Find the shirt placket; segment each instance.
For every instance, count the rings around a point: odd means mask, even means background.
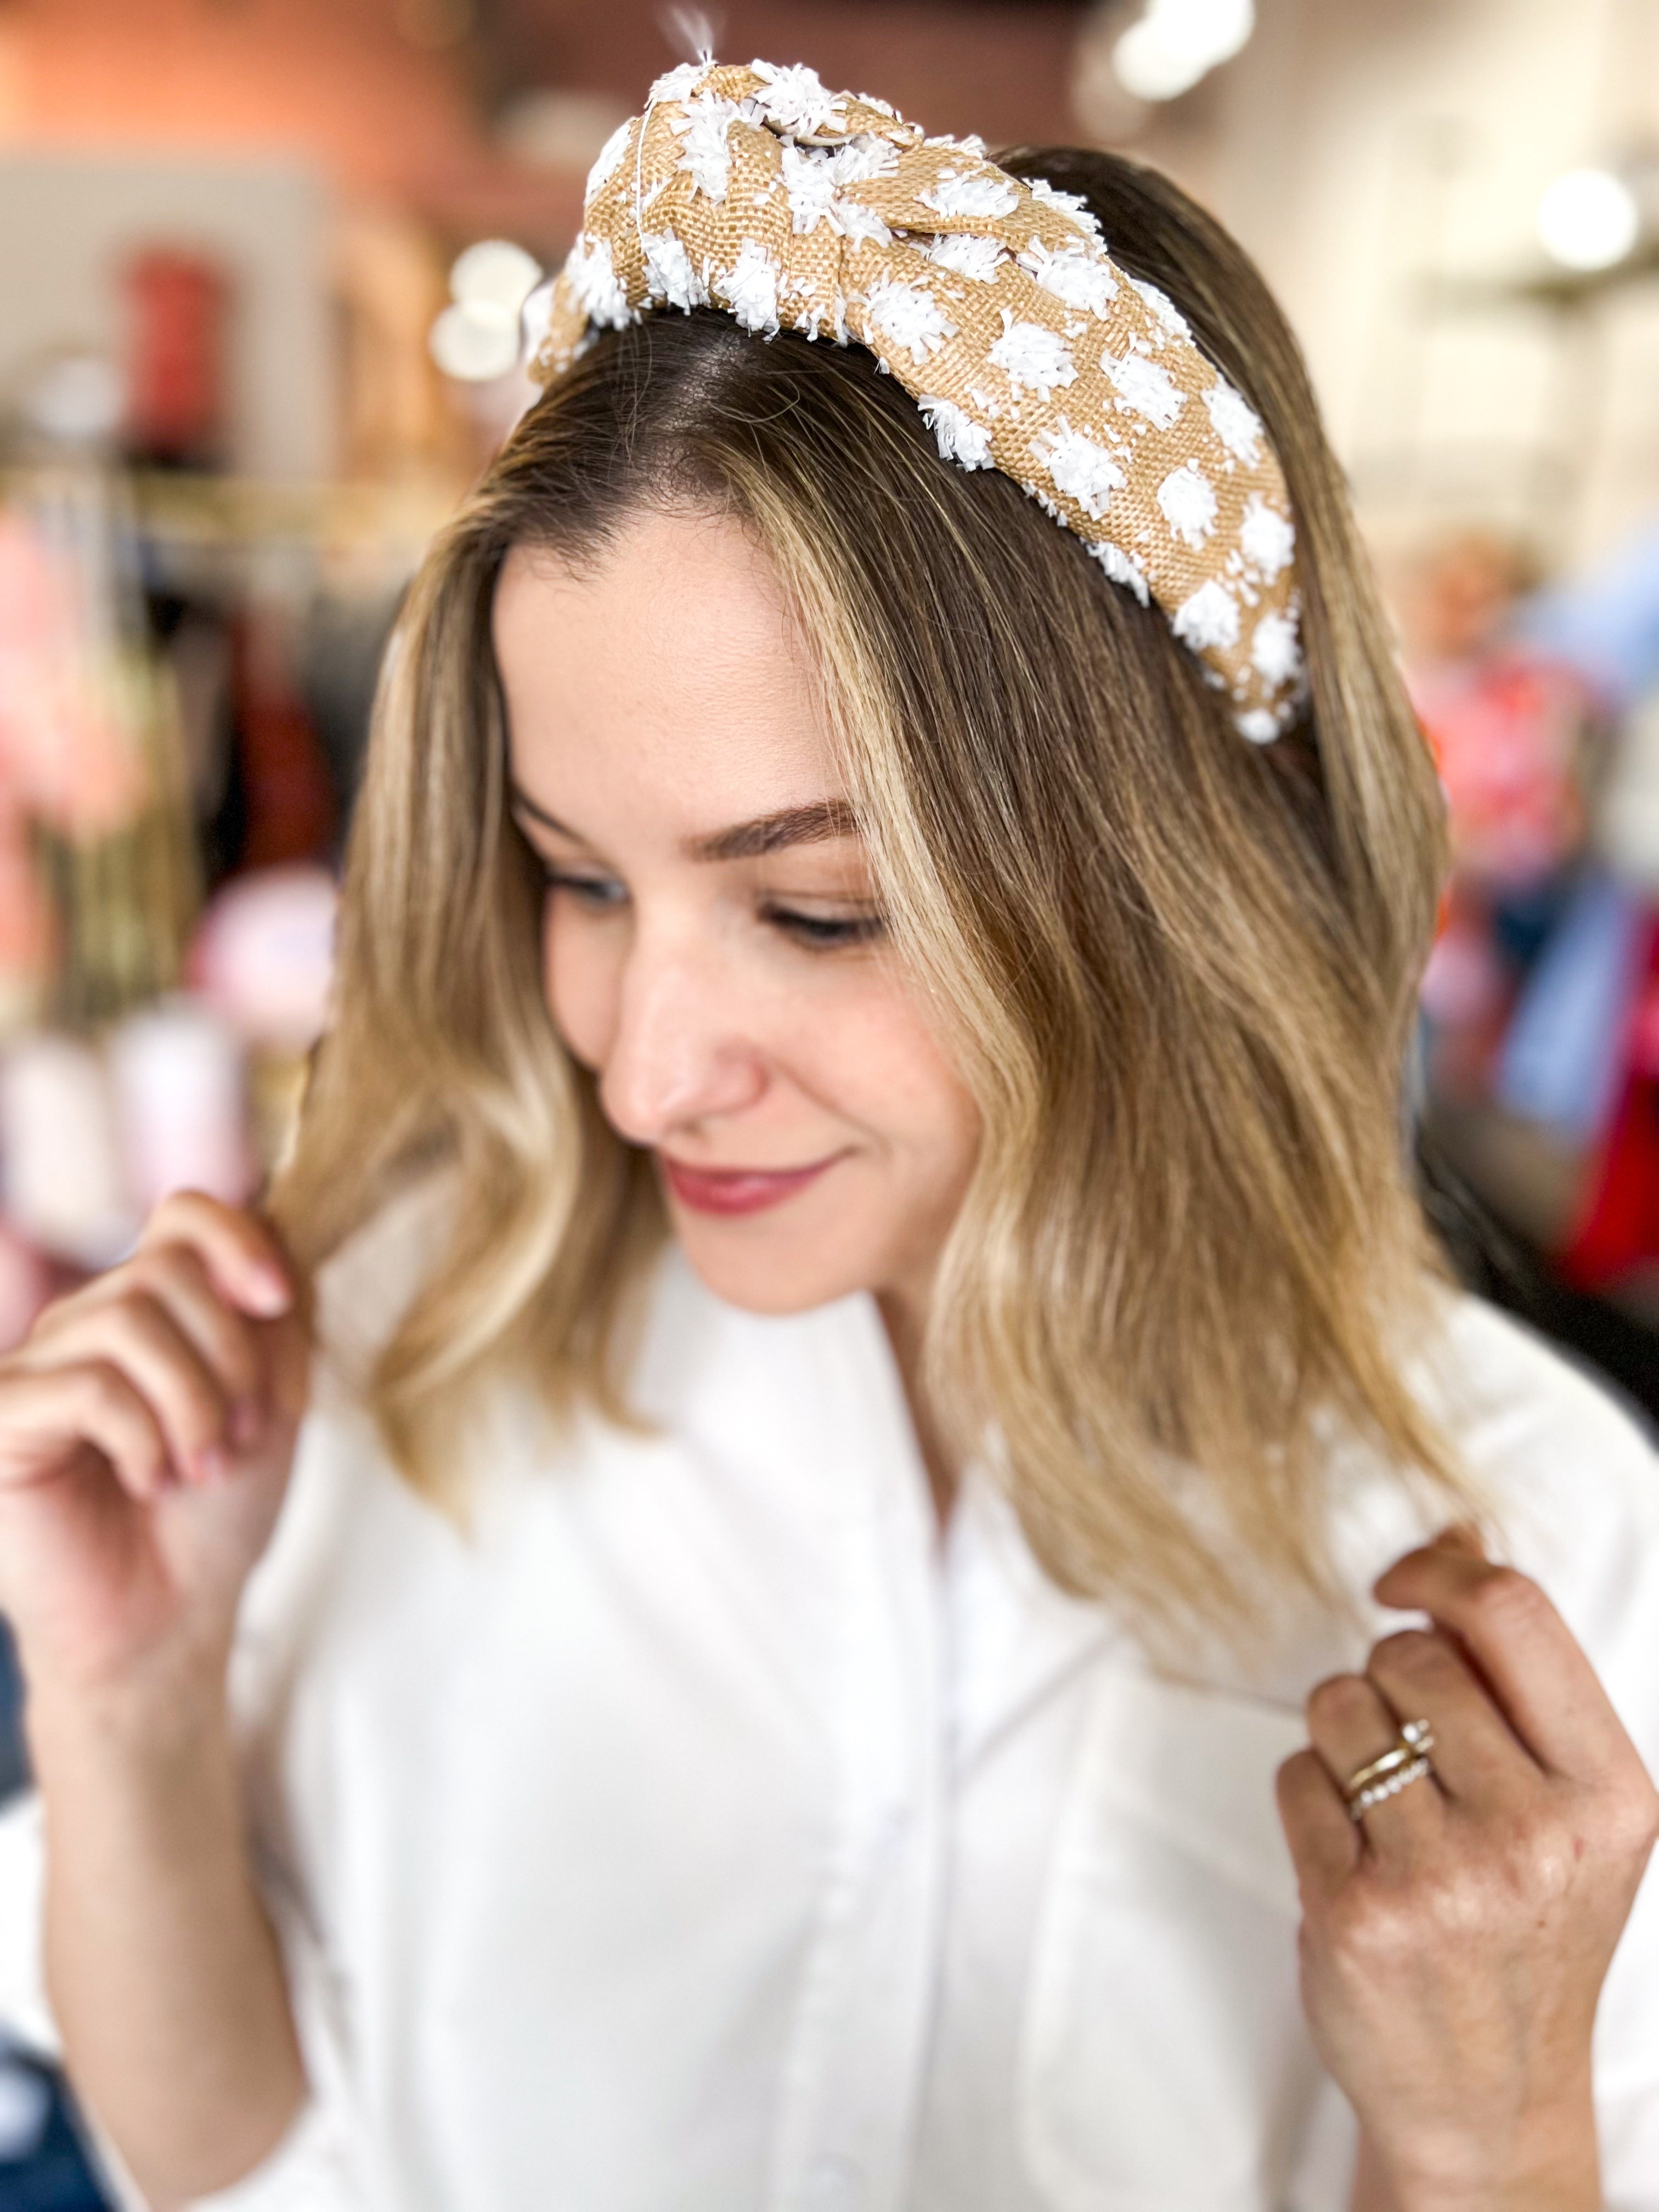
[[[884,1341],[851,1345],[842,1401],[878,1414],[855,1472],[843,1464],[835,1478],[845,1486],[836,1541],[841,1596],[832,1709],[839,1789],[816,1929],[786,2065],[771,2212],[902,2212],[908,2196],[939,1975],[945,1898],[945,1615],[931,1500]]]

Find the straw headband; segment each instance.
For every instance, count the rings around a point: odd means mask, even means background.
[[[720,307],[763,338],[785,329],[865,346],[917,401],[945,458],[969,469],[998,467],[1083,541],[1113,580],[1158,607],[1231,702],[1242,735],[1265,743],[1291,720],[1301,673],[1293,522],[1281,471],[1255,412],[1203,356],[1174,304],[1115,265],[1082,200],[996,167],[976,139],[930,138],[874,99],[828,92],[811,69],[756,62],[748,69],[703,61],[674,69],[654,84],[646,110],[612,135],[589,177],[583,229],[561,272],[534,301],[532,374],[546,384],[567,370],[601,327],[621,327],[666,307]]]

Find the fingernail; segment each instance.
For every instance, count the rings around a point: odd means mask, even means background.
[[[207,1446],[195,1455],[193,1464],[198,1479],[203,1482],[219,1482],[226,1477],[229,1470],[228,1462],[223,1450],[217,1446]]]
[[[290,1287],[285,1279],[273,1268],[262,1267],[254,1271],[249,1280],[249,1294],[255,1310],[264,1316],[274,1317],[288,1311],[292,1301]]]
[[[258,1403],[249,1398],[237,1401],[232,1409],[230,1425],[233,1443],[240,1449],[245,1449],[256,1443],[263,1426],[263,1413]]]

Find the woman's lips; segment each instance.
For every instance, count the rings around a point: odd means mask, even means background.
[[[746,1215],[781,1202],[806,1187],[842,1156],[839,1152],[803,1167],[783,1170],[698,1169],[659,1153],[665,1177],[674,1197],[684,1206],[699,1212],[724,1216]]]

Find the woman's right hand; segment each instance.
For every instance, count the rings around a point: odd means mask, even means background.
[[[0,1609],[11,1621],[32,1692],[85,1693],[155,1686],[171,1696],[185,1680],[222,1681],[242,1586],[268,1540],[282,1501],[307,1389],[309,1337],[289,1264],[270,1230],[255,1217],[194,1193],[164,1200],[131,1259],[44,1310],[26,1341],[0,1362]]]

